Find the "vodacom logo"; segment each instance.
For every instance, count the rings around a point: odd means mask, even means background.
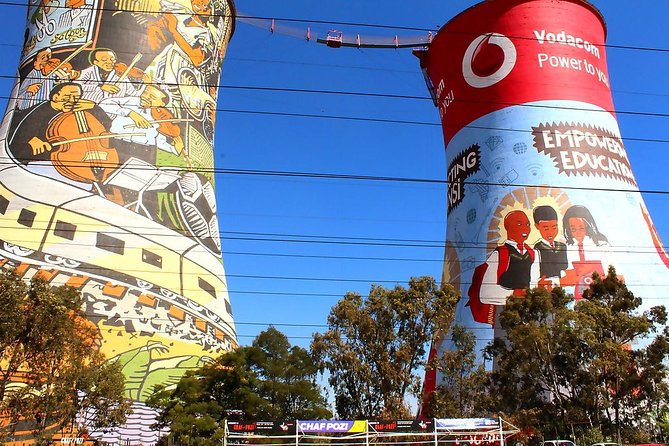
[[[495,33],[490,33],[479,36],[472,41],[465,52],[463,59],[462,68],[465,81],[471,86],[475,88],[485,88],[493,85],[505,78],[511,71],[515,65],[517,55],[515,47],[509,38],[501,34]]]

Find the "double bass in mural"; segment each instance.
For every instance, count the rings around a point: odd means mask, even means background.
[[[105,440],[152,444],[158,436],[149,429],[154,414],[143,404],[155,384],[174,384],[187,371],[238,345],[223,267],[216,212],[213,139],[217,86],[226,49],[234,28],[234,6],[231,0],[57,0],[48,2],[30,2],[18,76],[0,131],[0,213],[3,229],[0,239],[0,266],[15,269],[26,279],[37,275],[56,285],[72,285],[84,295],[86,314],[99,329],[103,354],[124,366],[127,394],[134,402],[134,411],[124,428],[106,434]]]
[[[463,295],[456,309],[456,323],[474,330],[482,347],[492,338],[504,335],[496,321],[509,296],[524,295],[526,288],[562,286],[578,300],[591,282],[593,273],[604,274],[612,264],[646,308],[661,304],[658,287],[652,285],[667,274],[668,258],[645,207],[630,164],[627,147],[622,139],[614,110],[605,51],[606,26],[600,12],[585,0],[490,0],[478,4],[451,19],[435,37],[428,49],[418,53],[442,121],[446,151],[448,220],[443,280],[454,285]],[[431,355],[450,348],[446,335],[435,341]],[[426,392],[441,380],[428,374]]]

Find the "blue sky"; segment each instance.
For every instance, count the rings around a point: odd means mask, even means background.
[[[216,179],[219,218],[225,264],[240,344],[247,344],[270,323],[288,335],[292,342],[306,347],[313,332],[323,330],[329,308],[347,291],[367,292],[372,283],[388,286],[406,283],[410,276],[441,276],[446,219],[446,196],[444,183],[433,183],[290,177],[219,173]],[[216,139],[216,168],[444,180],[446,170],[443,140],[437,112],[429,98],[417,60],[408,50],[335,49],[238,22],[226,58],[219,94],[218,112]],[[669,191],[669,179],[664,171],[669,143],[648,140],[669,141],[669,116],[651,116],[668,112],[669,39],[666,32],[669,3],[664,1],[594,0],[607,22],[609,74],[620,127],[641,190]],[[238,15],[401,26],[435,30],[475,1],[307,1],[236,0]],[[1,5],[3,19],[1,52],[6,65],[0,72],[3,96],[9,94],[22,40],[25,6]],[[376,36],[421,36],[426,33],[391,29],[291,22],[290,26],[323,35],[330,29]],[[665,243],[669,240],[668,194],[646,194],[645,199],[656,226]],[[239,87],[322,90],[417,97],[421,98],[388,98],[353,95],[266,91]],[[326,116],[418,122],[423,124],[382,123],[360,120],[330,119]],[[315,115],[320,117],[279,116],[266,113]],[[669,287],[669,279],[658,278],[659,285]],[[660,48],[656,51],[616,47]]]

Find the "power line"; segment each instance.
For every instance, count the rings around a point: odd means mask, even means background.
[[[488,248],[489,242],[485,241],[449,241],[421,239],[384,238],[320,235],[234,231],[219,231],[220,239],[227,240],[292,243],[351,245],[401,247],[436,248],[442,249],[448,246],[454,248],[462,249],[471,248]],[[144,230],[155,228],[143,226],[130,226],[132,230],[137,232],[116,232],[107,230],[115,226],[102,228],[94,224],[81,223],[76,226],[89,226],[97,229],[77,229],[76,233],[94,234],[104,232],[110,235],[134,235],[142,238],[153,237],[192,237],[175,232],[171,233],[151,233]],[[656,253],[657,245],[625,245],[611,244],[609,251],[615,253],[624,253],[651,254]],[[80,243],[68,239],[68,246],[91,246],[87,243]],[[136,248],[144,248],[145,245],[134,245],[127,243],[123,246],[129,249]],[[11,239],[16,243],[25,243],[32,242],[32,239]],[[169,251],[168,247],[151,247],[152,250]],[[45,224],[51,221],[37,219],[33,222]],[[16,226],[0,226],[0,229],[16,229]],[[246,236],[229,236],[223,235],[228,233]],[[95,245],[104,248],[109,246],[102,244]],[[5,217],[0,217],[0,221],[9,219]],[[669,246],[658,247],[667,250]],[[222,254],[228,254],[224,250]]]
[[[346,174],[288,171],[217,168],[194,168],[188,170],[194,172],[219,174],[282,177],[307,178],[376,181],[409,182],[432,184],[453,184],[453,181],[445,179],[436,179],[409,177],[402,177]],[[466,180],[458,184],[502,187],[547,188],[569,190],[573,190],[627,193],[657,195],[669,195],[669,190],[649,189],[593,188],[595,187],[537,184],[497,182],[474,180]],[[0,165],[16,166],[16,161],[33,161],[28,159],[20,158],[0,157],[9,161],[0,161]],[[89,163],[67,163],[63,166],[74,167],[89,167]],[[146,170],[142,167],[136,168],[128,166],[127,170]],[[177,169],[183,169],[183,166],[162,166]],[[469,128],[479,128],[474,125]]]
[[[293,281],[319,282],[336,283],[361,283],[373,285],[374,284],[388,284],[395,285],[409,282],[408,279],[395,280],[391,279],[365,278],[363,279],[355,278],[292,276],[287,276],[256,274],[236,274],[226,272],[225,277],[227,279],[234,278],[241,279]],[[669,283],[648,283],[648,281],[634,282],[627,280],[626,285],[631,288],[660,288],[669,287]],[[161,274],[167,274],[174,275],[174,271],[158,271],[136,270],[129,268],[118,268],[117,271],[121,273],[142,273],[146,275],[153,276]],[[101,267],[96,265],[90,265],[84,269],[84,274],[88,271],[104,271],[99,275],[106,277],[104,273],[110,268]],[[201,289],[193,288],[182,286],[180,291],[184,293],[195,292],[201,292]],[[457,280],[458,286],[471,285],[472,281]],[[661,262],[657,262],[650,265],[656,265],[661,268],[666,266]],[[483,285],[496,285],[496,282],[482,282]],[[233,291],[229,290],[226,285],[226,291],[231,294]],[[441,281],[436,281],[437,285],[441,287]]]
[[[408,280],[354,279],[323,277],[285,276],[275,276],[259,274],[235,274],[228,271],[225,275],[226,282],[226,289],[227,293],[252,294],[261,294],[295,296],[313,296],[334,297],[330,294],[314,293],[271,292],[265,291],[258,291],[236,290],[227,288],[228,283],[230,278],[248,279],[279,280],[311,281],[326,282],[382,283],[389,283],[394,284],[406,282]],[[118,272],[139,277],[149,277],[155,282],[159,283],[162,277],[178,274],[182,276],[201,277],[202,273],[184,271],[180,272],[164,269],[156,271],[152,269],[138,269],[137,266],[133,268],[123,267],[116,268]],[[633,260],[628,262],[624,261],[616,261],[614,266],[619,267],[627,265],[642,266],[656,266],[661,268],[665,265],[659,261],[639,262]],[[94,265],[83,267],[83,271],[104,271],[100,275],[105,277],[105,273],[109,268]],[[629,286],[651,286],[643,282],[634,282],[626,281]],[[200,292],[200,289],[183,287],[183,292]],[[461,285],[470,285],[471,282],[456,280]],[[652,286],[663,287],[669,285],[656,283]],[[548,262],[544,261],[543,265],[556,264],[559,262]],[[483,284],[494,285],[494,282],[482,282]],[[611,253],[622,253],[616,250]],[[623,251],[623,253],[630,253],[630,251]],[[648,254],[657,254],[653,252]]]
[[[383,93],[336,90],[310,89],[278,87],[252,86],[221,84],[208,84],[208,86],[223,89],[269,92],[315,94],[349,96],[373,98],[396,99],[419,100],[431,101],[433,100],[430,96],[407,95]],[[669,113],[635,111],[633,110],[613,110],[567,106],[545,105],[513,102],[493,101],[488,100],[484,101],[471,98],[464,98],[459,97],[453,101],[457,103],[490,104],[512,107],[519,107],[541,109],[572,111],[581,111],[597,113],[606,113],[620,115],[659,117],[669,117]],[[177,87],[185,85],[185,84],[171,82],[169,83],[161,83],[161,85]],[[21,79],[16,75],[9,75],[3,74],[0,78],[13,79]],[[17,97],[0,96],[0,99],[22,99]],[[135,84],[132,81],[124,80],[116,83],[120,83]],[[42,103],[49,102],[48,100],[40,100],[36,103]],[[74,78],[73,82],[78,81]]]
[[[374,23],[325,20],[302,18],[276,17],[246,15],[242,14],[227,14],[212,13],[208,14],[197,14],[202,16],[224,18],[243,19],[274,21],[296,23],[305,23],[382,29],[408,31],[433,32],[437,31],[436,27],[430,28],[411,26],[402,26]],[[603,48],[609,48],[656,52],[669,53],[669,48],[651,47],[601,43],[592,43],[592,45]],[[122,12],[142,13],[154,15],[163,14],[168,11],[154,9],[101,8],[97,6],[96,11]],[[441,29],[440,33],[463,35],[479,35],[472,32]],[[20,2],[0,1],[0,5],[27,7],[31,5]],[[507,35],[508,38],[519,40],[536,40],[530,37],[511,35]],[[194,12],[185,11],[169,11],[175,15],[192,15]],[[72,9],[68,6],[52,5],[50,9]]]
[[[349,70],[378,71],[385,72],[400,73],[416,75],[420,73],[418,70],[404,70],[396,69],[354,65],[338,64],[330,64],[296,61],[269,59],[258,59],[230,56],[226,56],[225,61],[234,61],[259,63],[278,64],[321,67],[324,68],[343,68]],[[611,88],[613,89],[608,90],[615,94],[636,95],[640,96],[663,97],[669,97],[669,94],[664,93],[643,91],[620,90]],[[380,94],[379,97],[386,97],[393,98],[396,96],[403,99],[422,99],[432,100],[432,97],[422,96],[413,96],[403,97],[403,95],[390,95]],[[223,85],[210,84],[219,88],[253,89],[254,87]],[[21,77],[14,74],[0,75],[0,78],[16,79]],[[0,47],[3,46],[22,48],[22,45],[5,43],[0,43]],[[169,83],[165,85],[180,85],[177,83]],[[130,81],[120,81],[119,83],[132,82]],[[355,92],[347,93],[353,95],[358,94]],[[590,88],[585,88],[587,90],[593,90]],[[523,106],[527,104],[516,104]],[[128,51],[124,53],[131,54]]]
[[[226,278],[266,280],[299,281],[324,282],[345,283],[382,284],[390,284],[394,285],[408,282],[408,279],[395,280],[391,279],[370,279],[366,278],[362,279],[330,277],[287,276],[255,274],[231,274],[226,272]],[[627,286],[632,288],[637,287],[643,287],[660,288],[669,287],[669,283],[648,283],[647,281],[637,282],[628,281],[625,282]],[[473,282],[465,281],[457,281],[461,285],[471,285]],[[97,266],[93,266],[89,269],[96,270],[107,270],[103,268]],[[496,285],[498,282],[481,282],[485,285]],[[656,265],[662,267],[666,266],[662,263],[657,261]],[[194,289],[188,289],[184,288],[184,291],[201,291]],[[436,282],[440,286],[441,282]]]
[[[264,280],[284,280],[305,281],[326,282],[349,283],[393,284],[398,284],[407,282],[407,280],[393,280],[385,279],[381,280],[375,279],[359,279],[343,278],[321,277],[291,276],[278,276],[242,274],[226,274],[226,277],[259,279]],[[669,287],[669,282],[665,283],[648,283],[647,281],[639,282],[625,281],[628,288],[646,287],[655,288],[660,288]],[[457,281],[461,285],[472,285],[471,281]],[[483,285],[497,285],[497,282],[482,282]],[[658,261],[657,265],[662,267],[666,265]],[[661,299],[669,299],[669,295],[668,297]]]
[[[134,333],[142,331],[137,329],[136,332],[128,331],[124,328],[107,325],[101,325],[101,330],[109,332],[118,332],[131,334]],[[287,338],[292,339],[309,340],[313,339],[313,336],[297,335],[292,335],[283,333]],[[168,328],[162,329],[158,329],[154,327],[150,327],[153,333],[172,334],[174,331]],[[235,333],[235,338],[257,338],[258,334],[243,334]],[[496,339],[495,337],[487,337],[477,336],[475,341],[492,341]],[[477,330],[485,330],[487,331],[492,330],[492,327],[488,328],[467,327],[468,331]],[[441,340],[452,340],[452,337],[442,337]],[[428,345],[433,341],[427,341]],[[345,335],[342,339],[347,339]],[[273,325],[272,323],[267,326]],[[426,356],[427,358],[427,351]]]
[[[300,113],[277,112],[258,110],[224,109],[216,109],[216,111],[230,113],[288,117],[309,118],[328,119],[341,121],[368,122],[387,124],[415,125],[426,126],[441,127],[440,123],[420,121],[363,117],[335,115]],[[461,128],[518,133],[526,133],[531,134],[532,130],[494,127],[475,125],[466,125]],[[640,138],[621,136],[620,139],[624,141],[648,142],[657,143],[668,143],[669,139],[649,138]],[[599,134],[595,136],[605,136]]]

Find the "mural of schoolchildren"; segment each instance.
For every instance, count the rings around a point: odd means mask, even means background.
[[[580,299],[584,290],[590,283],[592,274],[596,272],[603,275],[610,264],[610,245],[606,236],[599,231],[595,221],[589,210],[583,205],[574,205],[565,212],[563,219],[564,234],[568,245],[568,255],[569,267],[565,272],[559,283],[563,286],[575,286],[574,297]]]
[[[494,325],[496,316],[496,306],[503,306],[510,295],[521,297],[525,295],[526,289],[530,287],[537,282],[538,269],[534,250],[526,243],[531,231],[530,221],[526,214],[523,210],[513,210],[504,217],[503,224],[507,234],[507,238],[503,244],[495,248],[484,263],[475,268],[472,278],[472,283],[468,291],[469,305],[475,321]]]
[[[533,209],[533,218],[536,228],[542,237],[534,245],[534,250],[537,256],[537,262],[539,266],[539,275],[541,278],[549,281],[551,286],[558,286],[560,282],[560,277],[563,271],[567,270],[569,263],[567,245],[563,242],[556,240],[559,232],[558,219],[557,211],[551,206],[547,205],[541,205]]]
[[[131,157],[139,158],[153,165],[156,165],[156,154],[158,149],[184,157],[184,143],[178,123],[179,119],[167,108],[170,99],[168,94],[156,85],[148,84],[143,89],[140,95],[105,99],[98,105],[112,118],[111,131],[118,134],[129,134],[117,138],[117,148],[122,162]],[[136,129],[142,130],[134,135],[128,133]]]
[[[82,98],[88,100],[98,103],[107,98],[114,97],[121,97],[134,96],[138,95],[137,89],[130,78],[141,77],[142,73],[130,66],[117,62],[117,58],[115,53],[112,49],[106,48],[96,48],[90,52],[88,58],[90,66],[82,70],[77,80],[82,86],[83,90],[83,94]]]
[[[535,258],[535,252],[526,242],[531,230],[530,222],[525,212],[521,210],[510,211],[505,217],[503,222],[507,235],[507,239],[502,247],[497,247],[485,261],[489,266],[484,276],[481,288],[481,302],[496,305],[504,305],[507,297],[511,294],[518,296],[524,296],[526,290],[532,282],[532,268]],[[500,255],[502,249],[509,253]]]

